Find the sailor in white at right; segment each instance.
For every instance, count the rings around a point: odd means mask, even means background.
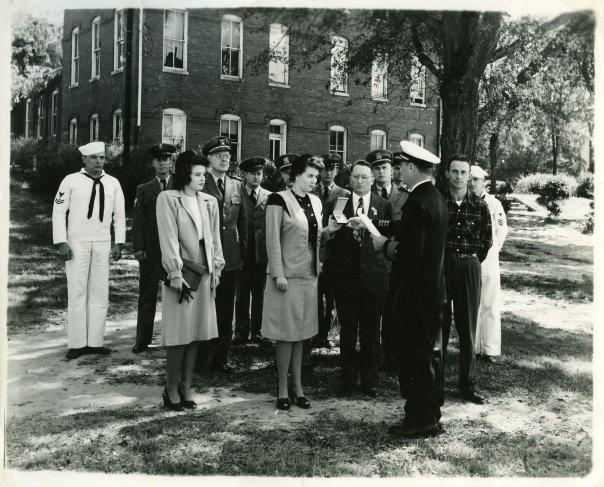
[[[53,242],[57,247],[61,258],[66,261],[66,269],[68,300],[68,351],[66,357],[69,361],[84,354],[107,354],[111,351],[103,346],[105,326],[108,306],[110,257],[118,261],[121,257],[121,248],[125,241],[125,210],[123,193],[118,180],[102,171],[105,161],[105,143],[93,142],[79,148],[84,166],[80,171],[66,176],[61,183],[54,200],[52,220],[53,226]],[[113,220],[115,244],[111,247],[111,224]]]
[[[468,189],[476,195],[483,198],[488,206],[491,217],[492,231],[492,245],[488,252],[486,259],[481,263],[482,286],[480,304],[478,315],[475,348],[475,353],[485,360],[492,363],[497,361],[496,357],[501,356],[501,295],[499,254],[508,232],[506,214],[499,200],[492,194],[488,194],[485,189],[487,173],[480,166],[472,165],[470,173],[470,179],[468,183]]]

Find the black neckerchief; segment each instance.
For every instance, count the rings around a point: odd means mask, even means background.
[[[101,179],[103,174],[96,178],[92,177],[91,175],[86,172],[81,173],[91,179],[92,179],[93,183],[91,195],[89,203],[87,218],[89,219],[92,217],[94,202],[96,194],[96,187],[97,183],[100,187],[99,194],[100,205],[99,206],[99,218],[101,222],[103,221],[104,209],[104,202],[105,198],[103,182],[102,184]]]

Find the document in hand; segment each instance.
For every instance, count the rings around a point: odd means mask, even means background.
[[[380,236],[381,234],[373,224],[366,214],[362,213],[358,215],[359,218],[365,226],[371,235],[376,236]]]

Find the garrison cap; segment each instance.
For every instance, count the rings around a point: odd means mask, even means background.
[[[470,175],[473,177],[482,178],[486,178],[488,174],[487,173],[484,169],[477,165],[472,165],[470,169]]]
[[[260,157],[253,157],[244,160],[239,164],[239,169],[244,172],[253,172],[264,168],[267,162],[267,159]]]
[[[275,166],[278,171],[286,170],[290,168],[293,160],[300,156],[299,154],[293,153],[289,153],[279,156],[275,161]]]
[[[329,153],[321,156],[325,167],[325,169],[337,168],[338,170],[341,169],[342,163],[342,159],[340,155],[334,152]]]
[[[96,142],[91,142],[82,146],[78,149],[82,155],[87,156],[105,152],[105,143],[100,141],[94,141]]]
[[[231,151],[231,143],[229,137],[225,136],[214,136],[208,140],[202,149],[202,154],[207,157],[210,153],[211,154],[222,151]]]
[[[435,155],[429,151],[410,141],[404,140],[400,142],[400,144],[402,150],[402,154],[407,157],[409,161],[419,165],[428,166],[432,164],[440,164],[440,159]]]
[[[383,149],[378,149],[371,152],[367,155],[366,160],[371,166],[373,168],[379,165],[386,163],[391,163],[392,165],[393,159],[393,155],[390,151]]]
[[[164,143],[161,143],[150,146],[147,150],[147,152],[153,159],[161,159],[168,158],[176,152],[176,147],[170,144]]]
[[[397,152],[393,152],[393,157],[392,164],[393,166],[397,166],[401,164],[402,162],[406,162],[410,159],[406,156],[400,151]]]

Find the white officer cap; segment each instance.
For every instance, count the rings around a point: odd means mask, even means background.
[[[472,165],[470,169],[470,175],[473,177],[481,178],[485,178],[487,177],[487,173],[484,169],[477,165]]]
[[[82,155],[87,156],[91,155],[105,152],[105,143],[100,141],[96,141],[84,145],[79,148],[79,152],[80,151]]]
[[[410,141],[404,140],[400,142],[400,145],[403,155],[410,159],[413,163],[414,160],[419,163],[428,164],[440,164],[440,159],[435,155],[429,151]]]

